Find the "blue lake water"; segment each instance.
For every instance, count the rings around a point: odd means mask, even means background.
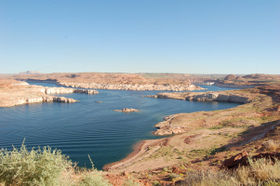
[[[146,98],[145,95],[149,95],[157,93],[159,91],[127,91],[105,90],[99,90],[99,94],[95,95],[77,94],[67,94],[59,96],[71,97],[81,102],[71,104],[55,103],[49,103],[25,105],[8,108],[0,108],[0,148],[11,148],[12,145],[19,147],[24,139],[27,146],[44,146],[48,145],[54,148],[61,149],[63,153],[69,156],[72,161],[78,162],[79,166],[91,167],[88,157],[88,153],[91,156],[97,168],[101,169],[104,164],[120,160],[130,153],[134,144],[143,139],[153,139],[158,137],[151,135],[154,130],[154,125],[162,120],[164,116],[176,113],[214,110],[230,108],[238,105],[231,103],[214,103],[190,102],[179,100]],[[115,109],[121,109],[126,107],[131,107],[139,109],[140,113],[123,113],[112,111]],[[213,86],[203,86],[211,90],[226,90],[226,88],[221,88]],[[41,85],[54,86],[53,84],[40,83],[32,83]],[[97,101],[102,101],[102,103],[97,103]]]

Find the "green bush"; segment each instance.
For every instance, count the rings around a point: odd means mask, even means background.
[[[45,147],[42,149],[39,148],[35,150],[34,148],[30,151],[27,150],[24,144],[23,144],[20,149],[14,148],[10,151],[3,149],[0,150],[0,182],[9,185],[9,184],[14,185],[60,185],[59,178],[62,174],[67,168],[72,166],[71,161],[65,156],[61,154],[61,151],[53,150],[49,147]]]
[[[68,157],[64,155],[58,150],[53,150],[49,147],[45,147],[36,149],[27,150],[24,144],[23,144],[20,149],[14,148],[10,151],[6,149],[0,149],[0,184],[11,185],[19,185],[26,186],[24,185],[41,186],[100,186],[109,186],[111,185],[108,181],[104,179],[101,172],[94,169],[94,167],[90,170],[79,171],[74,164],[70,161]],[[90,158],[90,162],[93,164],[92,160]]]

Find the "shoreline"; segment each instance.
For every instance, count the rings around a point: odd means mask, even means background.
[[[122,159],[118,161],[113,162],[106,164],[102,167],[102,170],[108,171],[114,166],[120,163],[122,163],[129,160],[130,159],[137,155],[137,152],[138,154],[146,143],[146,140],[142,140],[138,142],[133,145],[132,150],[133,148],[132,152],[131,152]]]
[[[166,146],[168,143],[170,135],[169,137],[165,137],[157,139],[151,139],[141,140],[134,144],[132,152],[131,152],[126,156],[122,159],[118,161],[113,162],[106,164],[102,167],[102,170],[110,172],[124,172],[119,170],[122,168],[126,168],[124,167],[131,163],[133,164],[133,160],[139,157],[140,155],[140,157],[146,153],[150,147],[156,146],[158,145],[162,146]]]
[[[74,93],[94,95],[94,94],[98,94],[98,91],[94,90],[84,89],[77,89],[61,87],[51,87],[45,86],[31,85],[26,82],[22,81],[12,81],[6,80],[5,84],[2,85],[0,93],[0,107],[10,107],[27,104],[40,103],[52,102],[65,103],[74,103],[79,101],[72,98],[57,96],[57,94],[70,94]]]
[[[188,132],[192,132],[202,127],[206,128],[218,126],[225,118],[222,117],[227,117],[228,113],[232,113],[235,109],[237,112],[240,108],[250,106],[248,105],[254,104],[255,100],[250,96],[254,96],[254,94],[249,95],[241,90],[243,96],[249,98],[240,105],[229,109],[225,109],[217,111],[204,111],[188,113],[181,113],[173,114],[168,116],[160,122],[153,125],[158,129],[152,133],[156,136],[168,136],[158,139],[142,140],[136,143],[133,147],[132,152],[122,159],[118,161],[106,164],[102,168],[104,171],[121,173],[130,172],[139,172],[136,169],[134,164],[142,160],[145,161],[144,159],[155,152],[163,146],[168,145],[169,141],[181,135],[187,135],[186,139],[197,135],[192,135],[188,136]],[[240,90],[231,90],[226,92],[231,94],[226,95],[241,95],[237,94]],[[174,97],[172,96],[168,99],[178,99],[178,95],[184,97],[187,95],[179,95],[182,93],[174,93]],[[183,124],[179,122],[188,119],[187,126],[178,127]],[[192,93],[192,95],[196,94],[200,95],[204,93]],[[201,121],[197,120],[194,120],[194,118],[201,118]],[[210,99],[206,101],[216,101],[214,99]],[[207,119],[209,127],[205,123]],[[173,132],[170,133],[166,133],[170,130]],[[199,101],[204,101],[206,100],[196,100]],[[174,128],[174,131],[172,131],[171,128]],[[158,165],[155,166],[159,169]],[[177,135],[171,135],[175,133]],[[220,117],[216,118],[221,115],[221,119]],[[150,149],[155,149],[154,151]],[[183,100],[190,101],[185,99]],[[156,148],[149,148],[154,147]]]
[[[25,79],[19,78],[16,80],[27,82],[52,83],[58,86],[60,86],[68,88],[79,88],[88,89],[109,90],[121,90],[128,91],[126,90],[137,91],[172,91],[176,92],[185,91],[206,90],[203,88],[195,84],[184,85],[176,84],[165,85],[145,84],[139,84],[135,83],[131,84],[109,84],[89,83],[68,82],[63,82],[56,79],[47,79],[43,80],[37,79],[30,79],[32,78]]]

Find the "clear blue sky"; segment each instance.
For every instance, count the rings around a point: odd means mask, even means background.
[[[169,72],[192,73],[280,73],[280,0],[274,0],[128,0],[0,0],[0,73],[14,73],[29,70],[34,70],[44,72],[84,72],[88,71],[103,72]]]

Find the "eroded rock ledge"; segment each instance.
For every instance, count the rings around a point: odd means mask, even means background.
[[[91,95],[98,94],[98,91],[97,90],[85,89],[74,89],[70,88],[56,87],[45,87],[47,88],[42,88],[41,91],[42,92],[46,94],[67,94],[76,93],[91,94]]]
[[[157,95],[147,96],[148,97],[156,98],[169,99],[177,99],[190,101],[207,102],[215,102],[213,101],[220,102],[228,102],[245,104],[250,102],[250,98],[243,95],[234,94],[229,92],[223,91],[225,92],[210,92],[196,93],[192,92],[182,93],[158,93]]]
[[[36,103],[45,103],[50,102],[67,103],[74,103],[78,101],[72,98],[61,97],[51,96],[43,96],[41,97],[35,97],[25,98],[21,98],[17,99],[17,102],[16,100],[15,105],[29,104]]]
[[[147,84],[136,84],[138,83],[132,84],[110,84],[86,83],[68,82],[58,81],[57,83],[60,85],[67,86],[65,87],[82,88],[102,89],[115,90],[127,90],[146,91],[157,90],[176,91],[185,91],[200,90],[204,90],[204,88],[197,86],[193,84],[185,85],[179,85],[173,84],[175,85],[169,84],[165,85]]]
[[[73,103],[78,101],[76,99],[57,96],[51,95],[54,94],[60,94],[77,93],[92,94],[96,94],[99,92],[95,90],[81,89],[76,89],[60,87],[45,87],[33,85],[29,85],[28,83],[24,82],[17,81],[11,80],[2,80],[2,82],[0,88],[0,107],[10,107],[18,105],[26,104],[39,103],[51,102],[66,103]]]
[[[208,102],[229,102],[243,104],[251,103],[254,99],[254,97],[250,96],[244,91],[222,91],[220,92],[195,92],[173,93],[159,93],[156,95],[146,96],[148,97],[166,99],[176,99],[189,101]],[[205,123],[204,120],[206,120],[207,114],[206,112],[199,112],[195,113],[188,113],[176,114],[165,117],[163,121],[154,126],[158,129],[153,133],[156,135],[169,135],[183,133],[189,130],[193,127],[202,127],[207,125],[211,126],[211,122]],[[206,118],[200,120],[195,118]],[[218,122],[218,117],[217,120]]]

